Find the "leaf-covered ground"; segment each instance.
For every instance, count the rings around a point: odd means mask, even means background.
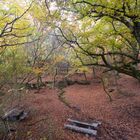
[[[93,140],[97,139],[98,140],[140,140],[140,83],[134,79],[125,76],[121,76],[119,80],[119,88],[123,92],[118,93],[114,90],[111,94],[113,98],[113,102],[110,102],[102,87],[102,85],[99,80],[88,77],[91,83],[90,85],[80,85],[76,84],[68,87],[64,89],[65,91],[63,99],[71,106],[71,108],[65,105],[58,97],[58,93],[59,93],[58,89],[54,89],[44,88],[38,92],[34,91],[30,91],[27,93],[24,105],[26,105],[28,110],[30,110],[30,114],[26,120],[19,123],[17,134],[17,138],[25,140]],[[89,122],[93,120],[98,120],[102,122],[102,124],[98,132],[98,137],[90,137],[67,130],[64,129],[64,125],[67,121],[68,118],[78,119],[83,121],[87,121]]]

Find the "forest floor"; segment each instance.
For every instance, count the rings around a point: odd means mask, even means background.
[[[30,90],[27,94],[25,99],[24,104],[30,112],[28,118],[18,124],[18,130],[16,133],[16,139],[25,140],[140,140],[140,83],[136,80],[130,77],[125,76],[121,76],[121,77],[118,81],[118,86],[122,93],[118,93],[116,90],[111,93],[113,100],[111,103],[108,98],[108,97],[105,93],[102,86],[101,82],[97,79],[93,79],[92,77],[88,77],[89,82],[90,80],[90,85],[81,85],[75,84],[71,86],[64,88],[64,93],[63,98],[71,107],[67,106],[65,103],[60,100],[58,95],[60,90],[56,89],[50,89],[47,87],[43,88],[38,92],[35,90]],[[67,121],[68,117],[69,118],[90,122],[93,120],[97,120],[102,122],[102,125],[100,127],[96,138],[88,136],[74,132],[64,129],[64,125]],[[75,78],[81,78],[80,76]]]

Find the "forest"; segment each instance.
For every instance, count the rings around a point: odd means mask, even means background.
[[[0,140],[140,140],[140,0],[1,0],[0,3]]]

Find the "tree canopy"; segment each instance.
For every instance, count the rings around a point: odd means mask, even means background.
[[[140,41],[140,0],[77,0],[47,1],[49,0],[41,1],[37,0],[33,1],[12,1],[3,0],[0,5],[1,8],[0,13],[0,41],[1,65],[2,69],[4,63],[11,62],[10,65],[19,66],[17,69],[24,69],[23,75],[28,77],[30,74],[37,73],[41,71],[49,71],[52,67],[56,67],[60,61],[67,61],[73,66],[79,68],[87,66],[99,66],[107,68],[109,70],[114,70],[131,76],[140,79],[140,73],[138,65],[140,61],[139,57]],[[14,57],[15,61],[14,63],[22,63],[16,59],[24,60],[24,64],[19,64],[15,65],[12,61],[8,60]],[[22,77],[20,73],[18,77]],[[25,55],[21,55],[22,52]],[[2,70],[1,69],[3,75],[3,69]],[[51,68],[48,65],[52,66]]]
[[[67,30],[67,35],[63,31],[63,36],[75,50],[83,65],[96,65],[109,68],[111,70],[115,70],[121,73],[124,73],[139,79],[140,74],[137,66],[140,60],[139,59],[140,39],[139,41],[140,33],[140,4],[140,0],[136,1],[128,0],[127,1],[121,0],[108,0],[110,1],[102,0],[75,0],[70,2],[70,6],[66,7],[68,12],[70,8],[73,13],[73,16],[76,17],[77,22],[73,21],[71,24],[67,24],[64,30]],[[84,61],[86,56],[91,60],[85,63]],[[75,27],[72,30],[71,27]],[[84,59],[83,57],[84,54]]]

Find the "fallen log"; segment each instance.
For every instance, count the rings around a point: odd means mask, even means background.
[[[71,129],[69,130],[75,131],[81,133],[88,134],[94,136],[98,135],[97,134],[97,131],[95,130],[84,128],[72,125],[67,124],[63,126],[67,129]]]
[[[75,120],[71,119],[68,119],[68,121],[78,126],[84,127],[87,128],[91,127],[92,128],[97,129],[97,128],[101,123],[102,122],[97,122],[99,121],[92,123],[88,123]]]

